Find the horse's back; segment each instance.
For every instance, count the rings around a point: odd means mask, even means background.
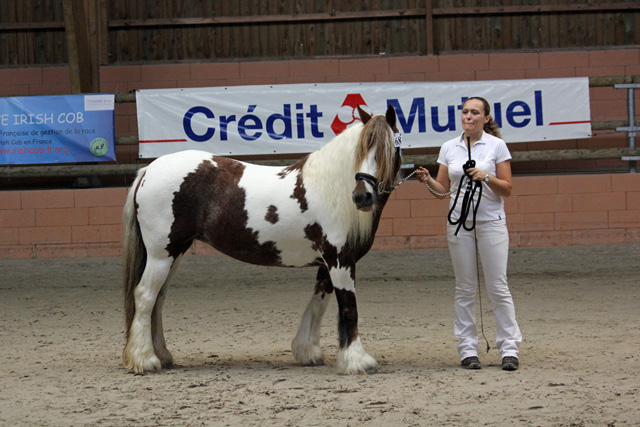
[[[160,157],[148,166],[136,194],[138,217],[145,240],[155,242],[158,251],[166,251],[174,258],[186,251],[195,238],[208,243],[220,251],[237,259],[254,264],[299,266],[314,263],[318,255],[305,235],[305,226],[310,222],[308,209],[295,194],[298,183],[298,170],[255,165],[213,155],[207,152],[191,150]]]

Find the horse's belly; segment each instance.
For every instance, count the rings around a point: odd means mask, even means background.
[[[221,252],[238,260],[244,262],[258,265],[271,266],[296,267],[303,267],[318,264],[321,255],[311,247],[311,242],[302,240],[298,241],[288,242],[269,240],[256,240],[249,244],[237,240],[233,241],[225,238],[206,242]]]

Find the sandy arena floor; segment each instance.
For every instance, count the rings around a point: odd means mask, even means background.
[[[640,426],[640,244],[631,245],[511,249],[509,279],[524,340],[521,349],[521,369],[511,373],[500,370],[497,349],[480,355],[484,369],[471,372],[460,368],[453,333],[453,277],[447,250],[370,252],[359,264],[358,291],[360,330],[365,348],[379,361],[377,375],[338,376],[334,366],[337,348],[336,303],[333,297],[323,323],[322,340],[327,366],[316,367],[297,366],[289,348],[302,313],[313,291],[315,269],[281,269],[250,266],[222,256],[187,257],[169,290],[164,316],[166,339],[178,366],[155,375],[137,376],[126,372],[121,362],[124,334],[119,259],[0,260],[0,424],[8,426],[161,426],[165,425],[374,426],[508,426]],[[484,325],[488,340],[494,348],[495,328],[489,302],[483,292]]]

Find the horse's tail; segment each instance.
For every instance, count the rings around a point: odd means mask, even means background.
[[[123,245],[124,308],[125,310],[126,328],[127,340],[135,312],[135,306],[134,291],[141,279],[146,264],[147,252],[142,237],[137,217],[135,198],[141,180],[145,173],[145,169],[139,170],[136,178],[129,191],[124,208],[123,217],[123,226],[124,230]]]

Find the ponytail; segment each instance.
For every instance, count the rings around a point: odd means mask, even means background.
[[[501,136],[498,125],[497,124],[493,119],[494,118],[490,118],[488,122],[484,124],[484,131],[498,138],[501,138]]]

